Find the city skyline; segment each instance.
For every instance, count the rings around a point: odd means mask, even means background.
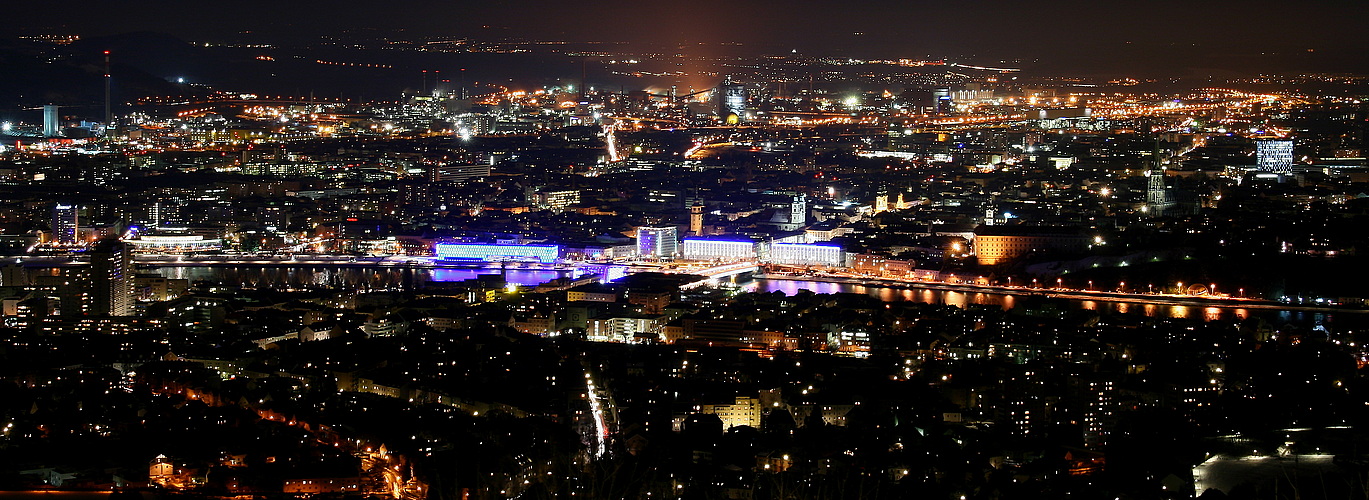
[[[1355,498],[1369,489],[1369,150],[1369,42],[1354,36],[1369,5],[1355,2],[916,2],[707,2],[673,5],[618,1],[526,5],[507,2],[247,2],[228,5],[161,2],[17,6],[0,38],[0,354],[0,495],[88,498],[463,500],[578,498],[594,500],[886,500]]]

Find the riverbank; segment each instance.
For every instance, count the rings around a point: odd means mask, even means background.
[[[1074,300],[1085,300],[1173,306],[1302,311],[1307,312],[1369,314],[1369,308],[1320,306],[1301,304],[1293,304],[1256,298],[1137,293],[1024,287],[1016,286],[988,285],[885,278],[812,275],[795,275],[780,273],[756,274],[757,279],[818,282],[905,289],[920,289],[1001,295],[1036,296]]]

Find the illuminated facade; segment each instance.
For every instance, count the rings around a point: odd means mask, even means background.
[[[68,244],[76,243],[79,239],[79,224],[78,217],[79,207],[74,205],[58,203],[54,206],[52,225],[53,235],[52,240],[55,243]]]
[[[441,259],[454,260],[478,260],[488,262],[511,261],[536,261],[542,263],[553,263],[558,259],[560,252],[560,245],[519,244],[452,243],[440,243],[435,246],[435,256]]]
[[[131,248],[123,242],[115,239],[107,239],[101,241],[91,253],[91,306],[89,312],[94,315],[127,316],[134,314],[134,279],[136,271],[133,265]]]
[[[702,238],[684,238],[682,258],[690,260],[743,260],[756,259],[758,255],[756,242],[748,240]]]
[[[664,227],[639,227],[637,233],[638,253],[640,257],[662,259],[673,259],[678,252],[678,243],[677,228],[672,226]]]
[[[537,202],[539,207],[555,211],[564,211],[570,206],[580,202],[580,190],[565,190],[559,191],[538,192],[536,196]]]
[[[1257,164],[1260,170],[1284,175],[1291,174],[1294,160],[1293,152],[1294,142],[1290,140],[1261,140],[1256,142]]]
[[[748,99],[747,89],[744,85],[732,83],[729,75],[718,87],[718,115],[731,125],[745,121],[746,115],[746,107]]]
[[[449,182],[464,183],[473,180],[490,176],[491,169],[488,164],[474,164],[466,165],[444,164],[442,165],[433,165],[428,168],[429,181],[434,182]]]
[[[768,261],[775,264],[809,266],[846,267],[846,254],[840,246],[832,244],[782,243],[775,243],[770,246]]]
[[[134,253],[147,254],[188,254],[218,251],[222,249],[222,241],[218,239],[206,239],[201,235],[152,235],[150,236],[143,236],[136,240],[130,240],[126,242],[132,244]]]
[[[58,114],[59,107],[55,105],[43,105],[43,132],[45,137],[58,137],[62,135],[60,115]]]
[[[1000,264],[1029,253],[1041,251],[1081,251],[1087,248],[1088,242],[1087,236],[1075,229],[1059,227],[999,226],[982,226],[975,231],[974,247],[979,265],[987,266]]]

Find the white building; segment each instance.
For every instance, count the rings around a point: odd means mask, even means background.
[[[588,320],[586,331],[586,340],[604,342],[634,342],[638,334],[648,334],[653,338],[660,338],[662,316],[644,316],[642,317],[623,317],[593,318]]]
[[[132,244],[134,253],[145,254],[187,254],[209,252],[216,252],[222,249],[222,241],[218,239],[207,239],[200,235],[146,235],[134,240],[127,240],[127,243]]]
[[[1294,142],[1290,140],[1261,140],[1256,142],[1257,150],[1257,164],[1260,170],[1285,175],[1291,174],[1294,161]]]
[[[682,258],[689,260],[752,260],[757,258],[758,254],[757,243],[751,240],[704,238],[684,238]]]
[[[775,243],[770,246],[768,261],[775,264],[805,266],[846,267],[846,252],[839,246],[832,244],[789,243]]]

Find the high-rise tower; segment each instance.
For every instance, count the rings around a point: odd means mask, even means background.
[[[133,266],[131,247],[115,238],[109,238],[99,241],[91,254],[91,271],[90,284],[91,288],[89,313],[93,315],[128,316],[133,314],[134,296],[134,278],[135,270]]]
[[[1165,168],[1160,157],[1161,152],[1158,140],[1152,154],[1152,168],[1146,172],[1147,180],[1147,192],[1145,210],[1150,217],[1159,217],[1164,215],[1170,208],[1172,204],[1166,185],[1166,177]]]
[[[45,137],[56,137],[60,136],[62,132],[61,127],[61,122],[59,114],[59,106],[51,104],[43,105],[43,132]]]
[[[78,219],[79,207],[71,204],[57,203],[54,207],[52,215],[52,225],[53,235],[52,242],[63,244],[73,244],[78,242],[79,238],[79,223]]]

